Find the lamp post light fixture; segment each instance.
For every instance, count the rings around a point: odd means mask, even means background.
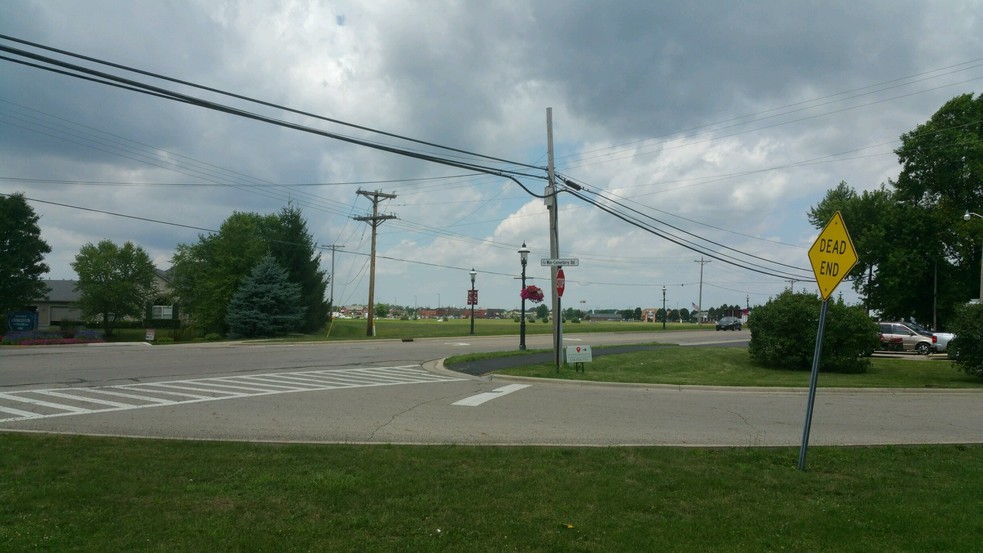
[[[528,256],[530,252],[524,241],[519,251],[521,266],[522,270],[521,275],[521,285],[523,290],[526,288],[526,269],[528,261]],[[521,303],[520,336],[519,350],[526,350],[525,335],[526,331],[525,298],[522,296]]]
[[[980,294],[978,298],[983,303],[983,240],[981,240],[981,259],[980,282]],[[978,214],[974,212],[967,210],[963,217],[964,221],[968,221],[974,216],[979,218],[983,218],[983,215]]]
[[[476,272],[473,267],[470,272],[471,286],[470,302],[471,304],[471,313],[470,334],[474,336],[474,323],[475,305],[477,301],[477,296],[475,288],[475,282]]]

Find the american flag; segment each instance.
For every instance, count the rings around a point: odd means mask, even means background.
[[[701,311],[700,310],[699,306],[694,303],[692,303],[692,306],[694,310],[699,311]]]

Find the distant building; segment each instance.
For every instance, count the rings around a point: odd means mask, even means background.
[[[78,321],[82,319],[81,311],[77,306],[80,295],[76,289],[77,281],[73,280],[45,280],[44,284],[48,287],[48,292],[44,297],[37,300],[30,306],[35,309],[38,314],[38,327],[58,326],[62,321]]]

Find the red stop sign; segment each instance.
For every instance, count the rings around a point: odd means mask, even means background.
[[[562,268],[559,268],[557,272],[556,282],[557,292],[558,297],[562,297],[563,293],[565,289],[565,276]]]

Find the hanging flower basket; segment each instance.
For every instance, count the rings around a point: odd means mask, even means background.
[[[520,298],[537,303],[544,301],[544,294],[542,290],[538,287],[534,285],[530,285],[520,290]]]

